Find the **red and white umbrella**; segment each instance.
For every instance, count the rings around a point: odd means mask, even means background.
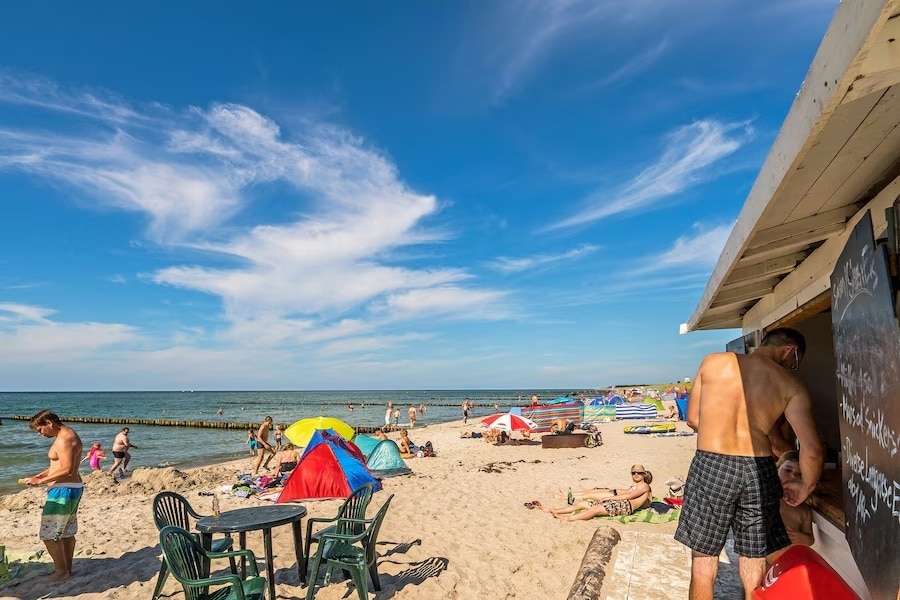
[[[481,421],[482,426],[509,432],[514,431],[528,431],[537,427],[536,423],[520,415],[512,413],[502,413],[489,416]]]

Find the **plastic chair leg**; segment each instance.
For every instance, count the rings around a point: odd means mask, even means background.
[[[237,575],[238,575],[238,571],[236,561],[234,557],[230,555],[229,559],[231,571],[232,574]]]
[[[367,575],[363,566],[360,566],[360,568],[351,570],[351,577],[353,582],[357,589],[359,600],[368,600],[368,594]]]
[[[324,581],[325,586],[329,585],[330,583],[334,568],[334,564],[329,561],[326,566],[326,573]]]
[[[161,566],[156,585],[152,596],[152,600],[157,600],[161,594],[164,585],[168,575],[168,569],[166,561],[163,556]]]
[[[321,562],[321,558],[320,553],[317,552],[312,564],[312,568],[308,577],[308,588],[306,598],[306,600],[313,600],[314,596],[318,572]]]
[[[371,577],[372,581],[372,587],[374,591],[381,591],[380,581],[377,569],[377,564],[373,562],[373,564],[369,567],[368,572]]]

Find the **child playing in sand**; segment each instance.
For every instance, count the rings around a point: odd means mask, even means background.
[[[798,506],[791,506],[782,499],[780,505],[780,513],[792,545],[805,545],[810,546],[815,543],[815,539],[812,526],[812,516],[810,507],[805,503]],[[776,464],[779,477],[783,485],[793,481],[801,481],[801,475],[799,459],[799,452],[795,450],[790,450],[783,453]],[[787,549],[782,549],[769,555],[766,560],[771,564]]]
[[[96,471],[100,469],[100,460],[106,457],[105,451],[101,447],[101,443],[95,442],[81,461],[81,463],[88,461],[91,469]]]

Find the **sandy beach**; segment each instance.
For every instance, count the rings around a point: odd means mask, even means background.
[[[411,430],[410,436],[416,443],[433,442],[437,457],[408,459],[413,475],[386,479],[370,505],[371,516],[390,494],[396,494],[378,539],[382,592],[370,592],[370,598],[565,598],[579,568],[587,544],[599,525],[611,525],[623,534],[607,569],[604,598],[649,598],[686,597],[689,554],[671,539],[677,523],[644,524],[605,519],[571,523],[558,521],[540,510],[528,510],[523,503],[534,500],[555,505],[566,503],[551,496],[566,487],[621,486],[630,484],[629,466],[639,461],[654,474],[653,496],[666,496],[665,480],[672,475],[685,476],[697,438],[624,435],[622,421],[601,424],[604,446],[590,449],[542,449],[539,441],[516,445],[493,446],[478,439],[460,439],[461,430],[479,430],[460,421]],[[174,469],[138,469],[120,484],[98,471],[86,477],[86,492],[81,504],[73,578],[57,583],[45,583],[42,576],[51,570],[48,555],[33,556],[44,548],[37,535],[44,488],[29,489],[0,498],[0,537],[12,559],[32,556],[13,583],[0,587],[1,598],[147,599],[152,593],[160,565],[157,532],[150,513],[154,494],[167,489],[184,494],[199,512],[210,513],[211,498],[198,495],[235,482],[237,474],[250,471],[250,458],[182,472]],[[304,598],[307,590],[299,585],[288,526],[274,529],[276,593],[279,598]],[[339,578],[315,594],[323,600],[356,597],[356,591]],[[311,516],[333,516],[340,501],[304,502]],[[222,510],[267,503],[257,498],[221,497]],[[184,598],[179,584],[170,576],[163,597]],[[247,542],[258,558],[263,556],[261,534],[250,533]]]

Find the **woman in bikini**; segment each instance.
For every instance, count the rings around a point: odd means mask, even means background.
[[[275,466],[276,472],[278,475],[289,473],[296,467],[299,460],[299,456],[291,442],[283,445],[282,451],[277,454]]]
[[[632,485],[626,489],[601,488],[579,492],[575,495],[580,499],[570,505],[556,509],[535,505],[535,507],[548,512],[558,519],[570,521],[581,520],[588,520],[597,516],[617,516],[630,515],[637,510],[649,507],[652,497],[652,491],[649,485],[652,481],[652,474],[640,464],[636,464],[631,467]]]

